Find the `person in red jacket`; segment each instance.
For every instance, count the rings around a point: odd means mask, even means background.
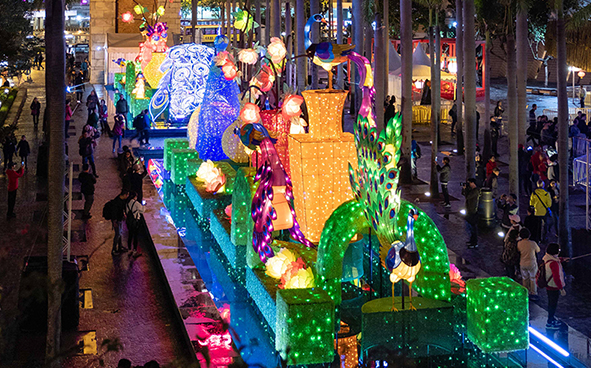
[[[6,172],[8,179],[8,202],[7,219],[14,218],[16,217],[14,210],[18,185],[18,178],[23,176],[24,170],[24,165],[21,166],[19,170],[15,171],[14,168],[15,164],[12,162],[8,164],[8,169]]]
[[[546,249],[546,253],[543,258],[546,274],[547,284],[546,288],[548,297],[548,317],[546,327],[548,329],[559,329],[562,324],[561,322],[555,319],[555,313],[557,309],[558,300],[561,295],[566,296],[564,274],[562,262],[568,262],[570,258],[563,258],[558,256],[561,250],[559,244],[555,243],[550,243]]]
[[[494,169],[498,167],[495,156],[493,154],[489,159],[486,165],[486,178],[487,178],[492,174]]]

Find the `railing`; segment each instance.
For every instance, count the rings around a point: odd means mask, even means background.
[[[590,194],[591,188],[590,176],[589,176],[591,169],[591,140],[583,137],[573,137],[572,153],[573,155],[573,185],[577,186],[581,186],[585,188],[586,227],[587,231],[591,231],[591,213],[590,209],[591,201]]]
[[[70,159],[69,165],[68,178],[69,183],[68,187],[68,191],[64,199],[67,204],[66,208],[63,212],[64,220],[64,229],[66,234],[63,238],[63,244],[62,253],[65,253],[67,262],[71,262],[71,233],[72,211],[72,195],[73,173],[73,163]]]

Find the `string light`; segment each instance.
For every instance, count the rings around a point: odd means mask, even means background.
[[[164,140],[164,145],[163,152],[164,150],[163,159],[163,166],[166,171],[171,171],[172,160],[173,158],[172,151],[176,149],[189,149],[189,141],[185,138],[168,138]]]
[[[297,134],[289,135],[289,157],[291,176],[293,184],[295,209],[303,232],[310,241],[318,243],[325,222],[334,210],[342,203],[353,197],[349,186],[347,166],[349,162],[356,168],[357,159],[353,135],[349,133],[343,133],[341,127],[343,106],[347,95],[347,91],[335,91],[329,92],[317,90],[303,92],[309,116],[309,134]]]
[[[528,293],[526,288],[507,277],[492,277],[468,280],[466,288],[467,292],[467,330],[468,338],[472,341],[485,353],[502,352],[508,352],[527,349],[529,345],[529,335],[528,331],[529,315]]]
[[[163,74],[157,90],[150,103],[150,113],[154,122],[168,107],[170,112],[170,118],[175,121],[180,121],[184,122],[201,103],[206,89],[206,84],[210,67],[214,54],[214,49],[203,45],[187,44],[173,46],[166,51],[165,59],[160,66],[160,70]]]
[[[199,117],[199,137],[196,148],[199,153],[199,157],[204,160],[220,161],[228,158],[222,148],[222,137],[227,128],[232,125],[238,117],[240,110],[240,104],[238,98],[239,92],[238,85],[233,81],[226,80],[219,67],[212,66],[207,80],[207,88],[203,100]]]
[[[187,160],[192,159],[199,159],[198,153],[193,149],[174,149],[170,151],[172,156],[171,165],[170,176],[172,182],[177,185],[185,185],[186,180],[187,176],[187,171],[188,165]]]
[[[277,140],[274,145],[280,160],[287,174],[291,177],[290,164],[288,149],[288,137],[291,124],[289,120],[284,118],[282,114],[277,110],[265,110],[260,112],[261,121],[263,125],[273,136]],[[262,160],[256,158],[257,153],[253,153],[251,159],[252,162],[256,165],[258,161],[258,166],[262,165]]]
[[[160,69],[160,68],[164,61],[166,57],[166,53],[153,53],[150,62],[143,68],[143,72],[147,82],[151,88],[156,89],[159,85],[159,83],[164,74]]]

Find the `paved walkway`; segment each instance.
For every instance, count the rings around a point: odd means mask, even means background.
[[[72,255],[88,257],[88,270],[80,273],[80,289],[91,289],[92,309],[80,309],[80,323],[77,331],[63,332],[62,349],[71,349],[83,335],[94,331],[99,345],[106,339],[119,339],[121,351],[104,355],[106,366],[116,366],[119,358],[129,358],[135,366],[153,359],[165,364],[188,357],[172,315],[172,306],[163,291],[164,286],[155,268],[154,260],[148,252],[136,259],[124,255],[113,257],[110,253],[113,236],[110,223],[102,218],[102,206],[119,193],[121,186],[111,148],[112,140],[100,137],[95,158],[99,176],[91,219],[87,221],[80,220],[84,203],[81,199],[79,183],[74,179],[72,238]],[[18,127],[17,136],[25,134],[29,137],[32,153],[29,159],[29,170],[21,180],[16,207],[17,218],[7,223],[4,216],[0,216],[0,259],[3,265],[0,271],[0,284],[3,288],[1,301],[2,313],[0,322],[2,327],[18,320],[17,306],[21,271],[25,257],[29,255],[44,255],[46,251],[46,224],[44,220],[47,209],[46,180],[35,177],[36,158],[42,132],[35,134],[28,106],[36,95],[45,109],[44,72],[33,71],[33,83],[28,86],[29,94]],[[19,332],[17,328],[2,328],[5,341],[15,341],[5,359],[0,359],[1,363],[11,367],[34,367],[44,353],[44,335],[27,332]],[[68,141],[76,179],[82,164],[78,155],[77,138],[87,118],[86,108],[82,105],[75,111],[72,135]],[[81,354],[65,358],[63,367],[99,367],[98,356]],[[5,199],[7,186],[5,176],[0,174],[0,196]],[[6,203],[3,199],[0,203],[0,215],[6,213]]]

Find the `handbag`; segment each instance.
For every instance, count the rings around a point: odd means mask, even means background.
[[[546,215],[546,217],[551,217],[552,215],[552,210],[544,204],[544,202],[542,201],[540,196],[534,190],[534,194],[537,196],[541,203],[545,208],[547,210]]]

